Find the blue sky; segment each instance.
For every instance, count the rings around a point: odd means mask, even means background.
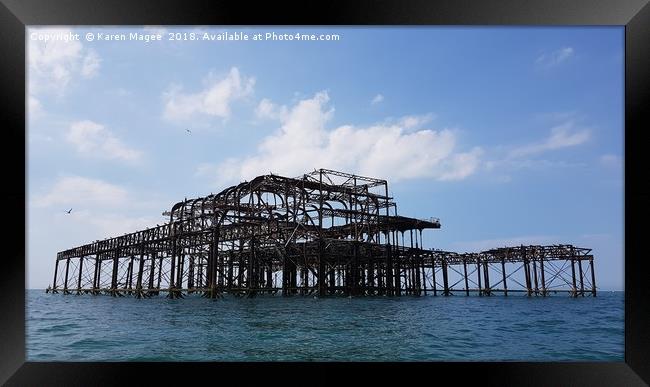
[[[443,228],[425,232],[425,246],[457,251],[475,251],[512,244],[570,243],[594,249],[598,285],[605,290],[623,289],[623,239],[624,31],[622,27],[472,28],[443,27],[375,28],[227,28],[194,27],[100,28],[28,28],[28,129],[27,133],[28,193],[28,288],[43,288],[50,284],[57,251],[164,222],[163,212],[180,200],[219,191],[229,185],[271,172],[293,176],[321,167],[386,178],[400,214],[422,218],[439,217]],[[339,34],[337,41],[205,41],[203,35],[223,32],[268,33]],[[130,33],[161,34],[162,41],[149,42],[127,40]],[[97,40],[98,33],[127,34],[126,42]],[[169,41],[169,33],[194,33],[198,40]],[[80,41],[52,40],[67,33],[80,33]],[[96,40],[84,39],[91,32]]]

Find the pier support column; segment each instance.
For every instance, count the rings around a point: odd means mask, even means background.
[[[79,269],[77,289],[77,294],[81,294],[82,287],[81,286],[82,276],[83,268],[83,264],[84,256],[81,256],[79,259]]]
[[[220,291],[223,291],[223,289],[225,285],[226,277],[226,270],[224,262],[224,255],[219,253],[219,249],[217,244],[217,257],[218,267],[220,271],[220,275],[218,275],[218,280],[217,284]]]
[[[161,258],[158,258],[158,268],[157,281],[155,294],[158,295],[159,295],[161,286],[162,274],[163,261],[163,257],[159,257]]]
[[[414,265],[413,270],[415,275],[415,279],[416,293],[419,296],[422,292],[422,288],[421,284],[422,282],[420,276],[421,271],[419,261],[420,263],[420,258],[421,257],[417,256],[414,261],[413,264]]]
[[[299,293],[302,295],[306,295],[308,291],[308,270],[306,264],[306,258],[303,257],[303,265],[300,269],[300,280],[301,284]]]
[[[129,263],[127,267],[127,274],[125,282],[124,289],[128,289],[128,294],[131,294],[132,286],[133,269],[134,257],[135,256],[131,255]]]
[[[53,283],[52,289],[52,293],[57,293],[56,286],[57,277],[58,273],[58,268],[59,260],[57,257],[55,264],[55,269]]]
[[[523,260],[525,278],[527,295],[528,296],[530,297],[532,292],[532,279],[530,269],[529,260],[527,256],[526,246],[521,245],[520,250],[521,248],[521,253]]]
[[[421,272],[422,284],[422,289],[424,296],[425,294],[426,297],[427,293],[426,277],[425,274],[426,274],[425,269],[424,258],[420,258],[419,264]]]
[[[195,258],[194,254],[190,253],[189,253],[188,257],[187,257],[189,261],[188,266],[188,270],[187,285],[188,293],[196,291],[195,290]]]
[[[449,296],[450,292],[449,291],[448,281],[447,262],[446,258],[443,258],[442,263],[443,279],[444,293],[442,293],[446,296]]]
[[[579,280],[580,284],[580,294],[583,298],[584,296],[584,282],[582,266],[582,259],[578,259]]]
[[[432,275],[432,287],[434,295],[435,296],[437,296],[437,291],[436,274],[435,261],[435,257],[432,257],[432,263],[431,267]]]
[[[374,264],[372,260],[372,258],[371,257],[368,264],[367,283],[367,294],[370,295],[374,295],[375,293],[375,271]]]
[[[465,258],[463,258],[463,268],[464,278],[465,290],[466,296],[469,296],[469,286],[467,270],[467,263]]]
[[[178,259],[176,279],[176,284],[175,288],[177,289],[177,294],[181,294],[183,287],[184,276],[185,262],[186,256],[184,248],[178,248],[178,256],[177,254]]]
[[[477,278],[478,292],[479,296],[482,296],[483,294],[482,283],[481,276],[481,272],[480,268],[481,266],[480,262],[480,258],[477,257],[476,261],[477,273]]]
[[[233,288],[234,274],[234,259],[232,251],[232,249],[229,253],[229,257],[227,267],[228,265],[227,278],[227,289],[230,290]],[[284,273],[283,275],[283,281],[284,279]],[[234,248],[234,243],[233,245],[233,250]],[[282,258],[285,259],[287,258]]]
[[[530,277],[530,267],[528,263],[528,260],[524,258],[524,274],[526,277],[526,294],[529,298],[530,297],[532,293],[532,285],[531,283],[532,281]]]
[[[296,262],[292,262],[290,266],[290,293],[294,295],[298,293],[297,288],[297,279],[298,275],[297,266]]]
[[[142,289],[142,285],[144,266],[144,247],[141,247],[140,255],[139,260],[139,264],[137,277],[136,284],[136,291],[135,293],[137,298],[141,298],[143,294]]]
[[[156,253],[152,252],[149,257],[150,261],[149,275],[148,282],[148,291],[151,292],[153,291],[154,287],[155,271]]]
[[[199,254],[198,258],[197,269],[196,268],[197,274],[196,279],[195,286],[200,289],[203,290],[204,283],[203,282],[203,265],[201,261],[202,258]],[[221,287],[223,290],[223,283]]]
[[[112,271],[111,290],[111,295],[115,297],[118,294],[117,291],[118,272],[119,268],[118,263],[119,255],[119,251],[115,250],[114,254]]]
[[[296,264],[288,257],[284,257],[283,278],[283,296],[287,296],[296,292],[297,280],[296,278],[297,274]]]
[[[256,284],[255,284],[257,276],[255,270],[254,245],[254,238],[251,238],[249,244],[250,252],[248,256],[248,260],[246,263],[246,286],[247,290],[246,295],[249,297],[254,297],[255,293]]]
[[[175,276],[176,272],[176,257],[177,253],[176,244],[176,237],[172,237],[171,260],[170,269],[170,273],[169,288],[167,297],[172,299],[177,298],[175,289],[176,285],[176,280]]]
[[[543,256],[540,260],[540,270],[541,274],[542,290],[541,289],[543,298],[544,297],[547,296],[546,284],[545,277],[544,262],[544,258]]]
[[[534,258],[532,261],[533,274],[534,282],[534,292],[536,296],[539,294],[538,276],[537,271],[536,261]]]
[[[391,261],[393,261],[394,259],[395,265],[394,283],[393,294],[401,297],[402,289],[402,278],[401,274],[402,269],[401,260],[401,255],[398,249],[395,250],[396,254],[393,254],[393,250],[391,247],[391,254],[392,256]]]
[[[273,282],[273,271],[272,262],[269,262],[267,267],[266,274],[266,287],[268,290],[268,294],[272,293],[272,288],[276,287],[275,286]]]
[[[502,274],[503,286],[504,292],[504,296],[508,296],[508,292],[507,283],[506,279],[507,279],[506,271],[505,266],[505,258],[502,258],[501,260]]]
[[[318,293],[320,297],[325,296],[327,293],[326,270],[324,248],[325,248],[323,239],[319,239],[319,245],[318,268]]]
[[[218,260],[219,252],[219,229],[214,229],[212,236],[212,242],[210,245],[208,255],[207,278],[209,290],[207,294],[209,298],[217,298],[217,272],[216,268]]]
[[[573,297],[577,297],[576,274],[575,276],[575,261],[573,257],[571,259],[572,285],[572,291],[571,296]]]
[[[70,258],[67,258],[66,261],[66,267],[65,274],[64,285],[63,294],[67,294],[69,293],[68,288],[68,278],[69,270]]]
[[[485,290],[485,294],[489,296],[491,295],[491,290],[489,278],[489,269],[488,262],[486,259],[484,263],[483,261],[484,270]]]
[[[286,297],[287,295],[288,297],[288,286],[289,288],[288,281],[289,270],[288,263],[288,258],[286,257],[286,253],[285,253],[282,259],[283,260],[282,273],[282,295]],[[229,261],[232,262],[232,259]]]
[[[386,277],[385,289],[387,295],[390,296],[394,295],[393,290],[393,271],[394,269],[392,263],[392,256],[391,245],[387,243],[386,248],[386,271],[385,269]]]
[[[596,285],[594,267],[593,262],[593,258],[592,256],[589,260],[590,268],[592,283],[592,296],[595,297],[596,297]]]
[[[93,283],[93,294],[95,295],[99,294],[100,290],[101,280],[101,267],[102,261],[100,258],[99,254],[96,254],[95,262],[95,267]]]

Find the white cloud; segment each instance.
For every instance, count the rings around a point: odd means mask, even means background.
[[[52,38],[48,41],[28,39],[28,70],[29,90],[31,94],[39,94],[43,92],[52,92],[62,96],[75,77],[80,76],[88,78],[97,74],[101,60],[95,51],[85,49],[80,41],[74,40],[56,40]],[[29,34],[35,33],[41,36],[62,36],[72,33],[72,28],[29,28]]]
[[[539,159],[517,158],[512,158],[514,159],[505,160],[496,164],[504,167],[504,166],[511,170],[531,169],[538,170],[546,170],[552,168],[583,168],[588,166],[588,164],[583,162],[568,162],[563,160],[549,159]]]
[[[605,154],[600,157],[600,161],[603,166],[617,168],[615,167],[619,167],[623,164],[622,163],[621,157],[613,154]]]
[[[318,168],[329,168],[395,180],[413,178],[431,178],[439,180],[459,180],[471,175],[477,168],[482,151],[478,147],[462,153],[456,150],[457,132],[449,129],[437,130],[425,129],[409,132],[403,122],[379,124],[367,127],[346,125],[330,130],[325,127],[335,111],[328,106],[329,98],[327,92],[319,92],[312,98],[302,100],[292,107],[281,120],[281,126],[274,134],[267,137],[257,146],[257,154],[242,158],[232,158],[217,166],[219,184],[233,183],[271,172],[293,176]],[[212,169],[209,165],[203,164],[196,173],[206,173]]]
[[[97,240],[117,236],[161,224],[169,218],[161,215],[164,210],[169,209],[176,199],[152,191],[145,187],[139,190],[111,183],[107,180],[71,175],[61,176],[50,182],[30,181],[27,212],[29,228],[27,238],[28,245],[29,287],[46,288],[52,277],[53,260],[57,252]],[[72,207],[71,214],[65,213]]]
[[[251,77],[243,77],[237,68],[233,67],[225,78],[217,79],[213,74],[209,74],[207,78],[204,82],[205,86],[203,90],[195,93],[183,93],[182,88],[177,86],[172,87],[162,95],[165,102],[163,117],[168,120],[173,121],[181,121],[186,120],[200,114],[227,119],[230,115],[230,106],[232,102],[250,95],[253,91],[255,79]]]
[[[30,203],[33,209],[52,209],[55,217],[70,222],[86,231],[94,230],[93,234],[103,238],[120,235],[124,233],[133,232],[165,221],[162,215],[155,217],[148,215],[144,216],[138,213],[154,214],[161,213],[170,204],[148,194],[134,195],[125,188],[102,180],[78,176],[66,176],[60,178],[48,189],[42,194],[34,196]],[[66,211],[71,208],[72,212],[67,215]],[[33,210],[42,214],[42,210]],[[66,223],[66,227],[70,227],[71,223]]]
[[[36,118],[40,116],[43,112],[42,105],[39,99],[38,99],[32,95],[28,95],[28,117],[32,118]]]
[[[28,141],[29,143],[42,142],[51,142],[55,140],[50,136],[37,133],[30,133],[32,132],[28,133]]]
[[[122,98],[131,97],[134,93],[130,90],[121,87],[116,89],[107,91],[108,94]]]
[[[570,120],[562,124],[551,128],[550,136],[542,142],[535,143],[519,147],[512,150],[509,157],[513,158],[533,155],[553,150],[580,145],[589,140],[591,133],[590,128],[578,128],[574,121]]]
[[[418,128],[432,121],[435,117],[435,115],[431,113],[422,115],[418,115],[404,116],[398,120],[398,125],[404,127],[405,129],[409,129]]]
[[[573,122],[569,121],[569,122],[555,127],[551,129],[551,135],[548,139],[545,145],[545,148],[550,150],[579,145],[587,141],[590,137],[590,129],[584,129],[576,130]]]
[[[212,177],[217,176],[219,171],[218,166],[210,163],[200,163],[196,169],[195,174],[196,177]]]
[[[97,75],[100,66],[101,60],[97,53],[93,49],[88,50],[88,54],[84,57],[81,70],[81,74],[86,78],[91,78]]]
[[[536,59],[536,64],[540,66],[550,68],[558,65],[564,62],[574,55],[574,49],[571,47],[565,47],[558,50],[548,53],[544,53]]]
[[[75,146],[78,152],[87,155],[108,159],[117,159],[129,162],[135,162],[139,160],[141,156],[141,152],[131,148],[122,143],[122,141],[115,137],[113,133],[102,125],[89,120],[73,122],[66,135],[66,140]]]
[[[68,176],[60,178],[47,193],[35,197],[33,204],[37,207],[48,207],[54,205],[62,205],[75,207],[81,205],[92,205],[117,207],[127,202],[128,194],[124,188],[105,182],[101,180],[86,178],[78,176]]]
[[[282,119],[286,118],[288,112],[286,106],[279,106],[273,103],[269,99],[263,98],[255,109],[255,114],[258,118],[265,119]]]
[[[371,101],[371,105],[375,105],[380,103],[384,100],[384,96],[381,94],[377,94]]]
[[[143,29],[146,34],[156,34],[160,35],[165,39],[168,32],[168,29],[162,26],[144,26]]]

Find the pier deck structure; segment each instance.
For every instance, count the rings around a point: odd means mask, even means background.
[[[519,294],[544,297],[560,292],[574,297],[597,294],[592,250],[567,244],[544,246],[535,245],[503,247],[474,253],[460,253],[424,248],[422,230],[441,228],[438,218],[419,219],[398,215],[396,202],[389,196],[388,183],[384,180],[319,168],[296,179],[270,173],[227,188],[216,194],[180,201],[163,214],[168,220],[165,224],[61,251],[57,254],[52,285],[47,291],[80,294],[108,294],[114,296],[150,297],[160,295],[175,298],[194,293],[213,298],[226,293],[252,297],[259,294],[372,296],[429,295],[477,295],[481,296]]]

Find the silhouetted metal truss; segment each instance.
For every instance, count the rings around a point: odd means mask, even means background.
[[[227,188],[217,194],[181,201],[162,215],[170,217],[168,223],[155,227],[69,249],[57,254],[52,292],[146,296],[163,294],[175,298],[192,292],[215,298],[224,293],[252,296],[262,293],[317,295],[400,295],[505,294],[516,292],[543,296],[566,291],[572,296],[597,295],[592,250],[568,245],[503,247],[476,253],[459,253],[428,249],[422,247],[422,230],[441,228],[438,218],[418,219],[397,215],[397,205],[389,195],[387,181],[320,168],[296,179],[270,174]]]

